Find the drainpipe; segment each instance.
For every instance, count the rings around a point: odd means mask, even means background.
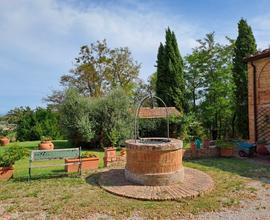
[[[254,120],[255,136],[255,142],[257,142],[257,136],[258,138],[257,131],[257,94],[256,79],[256,71],[257,73],[256,64],[255,66],[252,60],[251,63],[251,64],[253,68],[253,95],[254,111]]]

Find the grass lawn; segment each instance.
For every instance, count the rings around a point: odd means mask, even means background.
[[[38,214],[50,219],[56,217],[61,219],[66,218],[71,218],[76,219],[90,216],[96,213],[111,215],[118,219],[124,218],[135,214],[147,218],[159,218],[163,219],[167,217],[174,218],[174,216],[186,216],[208,211],[215,211],[224,207],[237,206],[240,199],[251,198],[255,189],[246,187],[245,183],[255,178],[262,177],[270,178],[270,166],[262,165],[251,163],[245,160],[234,158],[224,159],[226,158],[206,159],[187,161],[183,162],[185,166],[195,168],[203,171],[209,174],[215,180],[215,189],[211,192],[201,197],[193,199],[185,199],[178,201],[152,202],[153,201],[141,201],[119,197],[108,193],[101,189],[97,184],[99,172],[85,174],[80,178],[70,176],[66,177],[48,178],[48,175],[56,172],[64,168],[53,168],[36,171],[36,174],[40,174],[44,178],[39,178],[32,181],[30,183],[26,181],[28,173],[28,157],[15,163],[15,174],[13,179],[7,182],[0,182],[0,206],[5,207],[6,213],[4,214],[10,215],[19,212],[18,218],[37,218]],[[19,144],[29,149],[33,149],[37,147],[38,142],[24,142]],[[65,141],[55,141],[56,148],[63,148],[71,146]],[[102,160],[103,152],[91,150],[97,154]],[[100,163],[101,168],[104,164]]]

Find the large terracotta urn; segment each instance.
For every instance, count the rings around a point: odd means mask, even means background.
[[[50,141],[41,141],[41,143],[39,145],[39,150],[53,150],[54,148],[54,144]]]

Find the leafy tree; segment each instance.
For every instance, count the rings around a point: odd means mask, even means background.
[[[91,111],[92,103],[85,98],[79,95],[78,90],[71,88],[66,91],[63,102],[60,109],[61,119],[61,126],[66,136],[76,144],[80,142],[90,142],[95,135],[94,124],[90,116],[92,112]]]
[[[57,139],[62,137],[59,125],[59,117],[58,113],[54,112],[49,109],[38,108],[34,110],[33,110],[28,107],[24,108],[20,108],[20,118],[16,119],[17,121],[17,126],[16,130],[17,134],[17,139],[21,141],[39,140],[43,136],[49,136],[53,138],[53,139]]]
[[[238,35],[237,39],[235,43],[234,55],[233,64],[233,76],[235,84],[235,102],[236,122],[236,126],[239,134],[244,138],[248,138],[248,104],[247,71],[247,65],[243,59],[248,56],[256,52],[256,44],[255,39],[253,35],[251,27],[247,23],[245,19],[241,19],[238,24]]]
[[[79,56],[75,60],[74,68],[70,70],[69,74],[66,74],[61,77],[60,83],[64,88],[75,87],[83,96],[90,97],[100,97],[106,95],[112,90],[119,87],[123,89],[126,93],[131,94],[137,82],[140,68],[140,64],[133,60],[131,52],[127,47],[123,47],[112,49],[109,48],[105,40],[101,41],[98,41],[89,45],[85,45],[80,48]],[[49,103],[57,105],[63,101],[63,91],[53,91],[53,94],[44,99]]]
[[[100,146],[107,147],[112,144],[117,146],[124,143],[122,142],[131,135],[131,129],[130,102],[129,98],[126,96],[124,91],[120,90],[115,90],[103,97],[92,97],[90,98],[80,95],[76,89],[70,89],[66,91],[65,97],[60,109],[61,116],[61,123],[68,138],[76,144],[81,143],[95,143]]]
[[[189,101],[188,105],[191,106],[191,110],[194,112],[198,112],[197,111],[196,107],[198,103],[196,103],[196,101],[202,98],[202,91],[205,82],[204,81],[205,72],[206,72],[205,68],[206,68],[203,64],[205,61],[205,53],[199,50],[199,48],[197,48],[193,50],[192,54],[186,56],[185,59],[185,70],[184,75],[185,73],[186,89],[186,95],[188,96],[189,100]]]
[[[222,45],[215,42],[214,33],[209,33],[204,39],[198,40],[199,46],[193,49],[192,54],[186,57],[186,66],[185,75],[187,86],[189,89],[190,98],[193,108],[192,108],[207,130],[212,132],[217,131],[219,137],[226,136],[230,134],[233,115],[233,92],[234,85],[232,77],[232,59],[234,43],[231,39],[227,38],[229,41],[229,45]]]
[[[159,47],[157,58],[157,71],[156,92],[157,96],[164,100],[165,103],[169,106],[174,106],[181,111],[183,111],[185,107],[185,85],[183,75],[183,61],[180,54],[176,38],[174,32],[168,28],[166,31],[166,37],[165,46],[161,43]]]
[[[148,80],[149,85],[152,93],[155,94],[157,81],[157,72],[155,72],[151,75],[150,76]]]

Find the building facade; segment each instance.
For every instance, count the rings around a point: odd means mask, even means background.
[[[249,127],[249,138],[251,142],[259,142],[270,143],[270,48],[247,58],[246,59],[248,66],[248,105]]]

